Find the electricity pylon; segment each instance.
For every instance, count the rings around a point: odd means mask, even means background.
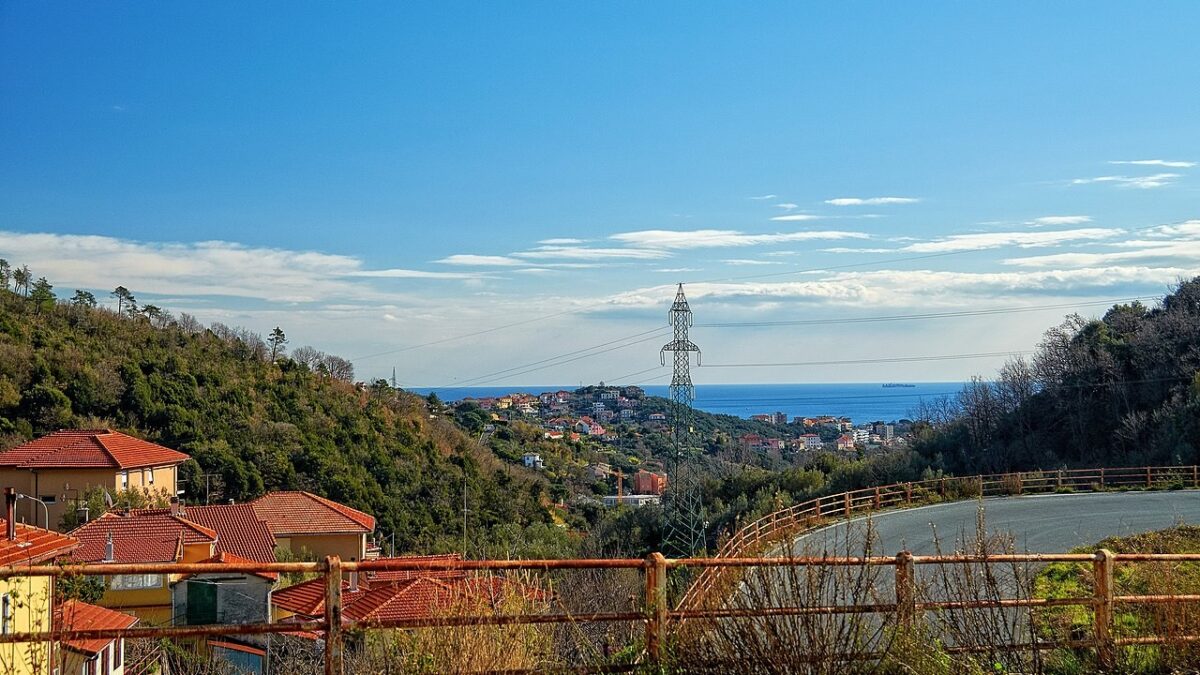
[[[682,556],[691,556],[705,549],[705,514],[700,487],[698,456],[692,432],[692,406],[695,396],[690,370],[691,353],[696,352],[698,366],[700,362],[700,348],[689,339],[688,331],[693,323],[693,317],[681,283],[668,314],[668,324],[673,327],[673,340],[660,349],[660,362],[665,365],[668,351],[673,353],[673,373],[670,387],[673,439],[673,448],[669,463],[669,477],[666,495],[663,549],[669,553]]]

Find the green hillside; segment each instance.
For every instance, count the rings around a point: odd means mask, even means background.
[[[547,526],[551,519],[542,482],[518,474],[477,445],[452,422],[431,416],[424,399],[391,389],[384,382],[355,386],[349,362],[304,347],[289,355],[250,332],[218,325],[206,329],[185,314],[176,319],[152,305],[120,314],[94,307],[94,299],[79,293],[72,303],[56,302],[49,284],[28,281],[14,291],[0,289],[0,448],[64,427],[113,427],[189,453],[194,460],[183,466],[187,499],[204,501],[208,489],[212,500],[245,500],[272,489],[302,489],[321,494],[375,514],[385,537],[394,531],[397,551],[456,550],[462,546],[463,489],[466,485],[471,550],[478,553],[499,534],[523,542],[527,530],[552,539],[564,537]]]

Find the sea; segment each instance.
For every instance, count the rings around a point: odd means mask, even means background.
[[[895,383],[703,384],[696,385],[695,407],[707,412],[747,418],[755,414],[785,412],[789,418],[828,415],[851,418],[855,423],[879,421],[891,422],[911,417],[911,412],[921,400],[956,394],[963,386],[963,382],[922,382],[918,383]],[[495,386],[452,388],[415,388],[410,391],[424,395],[435,393],[444,401],[454,401],[469,397],[481,398],[501,396],[516,392],[536,394],[546,391],[575,390],[579,385],[546,385],[542,386]],[[670,394],[667,385],[645,385],[646,394],[665,397]]]

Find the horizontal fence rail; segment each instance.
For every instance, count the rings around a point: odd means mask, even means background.
[[[1153,489],[1161,487],[1200,488],[1200,465],[1181,465],[1045,470],[980,475],[967,477],[944,477],[865,488],[814,498],[765,515],[743,526],[721,545],[713,557],[721,559],[734,559],[757,555],[787,539],[838,519],[884,510],[965,498],[1041,494],[1060,492],[1087,492],[1134,488]],[[702,607],[714,593],[718,602],[733,581],[714,566],[701,574],[681,598],[679,609]]]
[[[1012,554],[915,556],[905,551],[893,556],[843,557],[811,556],[739,558],[667,558],[656,552],[644,559],[496,560],[409,561],[402,559],[343,561],[333,556],[319,562],[251,563],[74,564],[55,566],[0,566],[0,580],[18,577],[72,577],[137,573],[154,574],[189,574],[211,572],[263,572],[316,574],[324,579],[325,616],[320,620],[190,626],[136,627],[123,629],[57,630],[0,634],[0,644],[90,639],[137,638],[189,638],[231,635],[257,635],[312,631],[324,638],[324,672],[343,674],[343,640],[347,632],[392,629],[445,628],[460,626],[568,624],[617,622],[642,623],[645,645],[640,664],[610,665],[578,669],[573,672],[625,672],[662,661],[669,641],[684,621],[736,620],[759,617],[874,614],[891,616],[899,627],[912,626],[923,613],[988,609],[1083,606],[1091,608],[1095,617],[1091,639],[1053,639],[1004,645],[1012,650],[1095,649],[1098,663],[1111,665],[1121,647],[1199,641],[1200,635],[1113,635],[1113,608],[1119,605],[1185,603],[1200,603],[1200,594],[1119,595],[1115,592],[1113,571],[1117,564],[1200,563],[1200,554],[1116,554],[1103,549],[1095,554]],[[639,611],[577,613],[538,611],[519,613],[481,613],[383,621],[342,621],[342,576],[353,572],[388,571],[430,572],[596,570],[639,570],[644,577],[645,593]],[[853,603],[822,606],[739,607],[727,605],[671,609],[667,602],[667,579],[672,570],[692,569],[893,567],[894,597],[890,602]],[[1089,567],[1094,588],[1090,596],[1065,598],[1012,597],[971,600],[920,600],[915,571],[918,566],[1002,564],[1074,563]],[[866,659],[882,658],[882,653],[864,652],[823,658]],[[968,653],[986,650],[974,645],[950,645],[947,653]]]

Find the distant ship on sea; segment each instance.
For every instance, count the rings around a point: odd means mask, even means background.
[[[917,386],[915,384],[905,383],[886,383],[882,384],[882,388],[914,388]]]

